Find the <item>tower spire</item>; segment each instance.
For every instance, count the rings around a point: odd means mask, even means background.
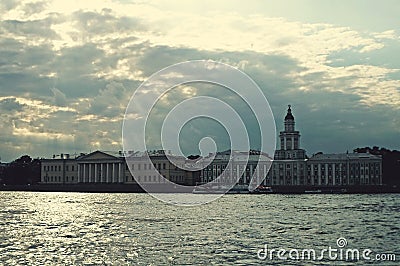
[[[285,117],[285,121],[288,120],[293,120],[294,122],[294,116],[292,114],[291,106],[289,103],[287,113]]]

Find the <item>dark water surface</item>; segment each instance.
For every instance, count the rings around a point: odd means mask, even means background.
[[[0,192],[0,265],[273,265],[362,265],[379,263],[375,259],[375,254],[395,254],[397,261],[380,261],[379,265],[400,265],[400,194],[364,195],[227,195],[212,203],[195,207],[182,207],[165,204],[146,194],[102,194],[66,193]],[[275,253],[273,259],[260,260],[256,253],[267,244],[269,249],[315,249],[318,256],[321,249],[330,247],[338,249],[337,238],[346,238],[347,244],[343,249],[373,250],[369,256],[375,260],[362,260],[349,262],[332,260],[327,256],[320,260],[280,260]]]

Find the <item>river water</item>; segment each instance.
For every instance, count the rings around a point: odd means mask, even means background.
[[[400,194],[364,195],[227,195],[209,204],[192,207],[175,206],[161,202],[146,194],[120,194],[0,192],[0,265],[363,265],[375,263],[382,265],[400,265]],[[322,258],[300,257],[304,249],[314,249],[318,257],[322,249],[337,248],[336,257],[330,257],[326,254]],[[371,250],[366,259],[351,257],[349,263],[343,255],[339,260],[339,254],[345,254],[347,249],[357,249],[361,253],[367,249]],[[279,256],[272,249],[283,249],[287,251]],[[386,259],[377,261],[377,255]],[[393,261],[394,254],[397,261]]]

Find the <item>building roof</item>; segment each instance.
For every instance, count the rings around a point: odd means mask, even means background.
[[[356,159],[381,159],[381,156],[368,153],[346,153],[330,154],[316,153],[318,154],[314,154],[309,160],[337,160]]]

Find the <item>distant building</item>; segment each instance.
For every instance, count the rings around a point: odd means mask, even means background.
[[[311,157],[307,162],[307,184],[310,185],[382,185],[382,160],[380,156],[367,153],[354,153],[332,154],[323,154],[319,153]]]
[[[182,185],[194,185],[198,180],[198,172],[186,171],[184,166],[189,161],[185,157],[168,154],[168,156],[172,156],[175,164],[170,161],[163,150],[159,150],[145,153],[141,152],[131,154],[127,160],[131,164],[130,166],[132,170],[136,175],[137,180],[141,183],[161,184],[168,180],[174,183]],[[149,157],[152,163],[149,163],[147,159]]]
[[[80,157],[76,159],[76,161],[78,168],[78,175],[79,183],[124,183],[129,177],[128,173],[126,173],[126,167],[124,159],[124,155],[120,153],[96,151],[89,154]]]
[[[265,154],[260,153],[264,159],[262,159],[257,178],[265,179],[261,184],[269,186],[334,186],[357,185],[382,185],[382,160],[381,156],[364,153],[326,154],[319,153],[308,158],[305,150],[301,148],[300,141],[300,132],[295,129],[295,121],[290,104],[284,119],[284,130],[279,133],[279,148],[275,152],[273,161]],[[218,152],[212,162],[202,170],[200,175],[201,183],[213,182],[217,183],[217,177],[221,176],[221,182],[225,178],[230,178],[237,179],[239,184],[248,185],[256,168],[258,159],[258,155],[249,153],[248,162],[244,159],[246,152],[236,152],[231,156],[230,151]],[[226,167],[231,160],[233,167],[229,171],[225,171]],[[237,175],[246,167],[241,177]],[[269,166],[272,161],[272,165],[268,172]],[[211,153],[208,157],[215,156]]]
[[[265,177],[267,174],[272,161],[272,158],[267,154],[257,151],[242,152],[240,151],[229,151],[219,152],[215,154],[208,154],[210,158],[215,157],[210,164],[206,166],[201,166],[202,170],[200,172],[200,179],[202,184],[211,182],[216,183],[234,183],[236,179],[239,185],[248,185],[254,177],[256,180],[257,184],[267,184]],[[218,176],[221,179],[217,180]]]
[[[55,158],[53,159],[41,159],[41,183],[61,183],[59,184],[68,183],[79,183],[78,176],[78,167],[77,163],[75,159],[65,158]]]
[[[284,131],[281,131],[279,136],[280,140],[280,149],[276,151],[273,164],[267,179],[269,185],[301,185],[324,186],[361,185],[382,185],[382,160],[381,156],[363,153],[325,154],[321,153],[315,154],[311,158],[307,158],[305,150],[300,148],[300,132],[295,130],[295,121],[290,104],[284,120]]]
[[[130,171],[126,162],[126,156],[130,156],[128,162],[132,163],[131,167],[136,175],[137,180],[142,183],[153,183],[158,184],[164,182],[164,178],[178,184],[187,185],[193,185],[198,178],[196,173],[183,170],[170,162],[164,152],[159,151],[151,153],[147,153],[153,163],[149,164],[145,159],[145,153],[141,152],[129,152],[125,153],[121,152],[110,152],[96,151],[89,154],[80,156],[74,159],[65,158],[41,159],[41,183],[71,184],[82,183],[124,183],[131,184],[136,182]],[[179,157],[178,162],[182,165],[186,163],[185,157]]]
[[[194,185],[198,183],[231,183],[237,180],[240,185],[248,185],[251,180],[256,180],[257,184],[272,186],[334,186],[357,185],[382,185],[382,156],[367,153],[317,154],[308,159],[305,150],[301,148],[300,132],[295,129],[295,121],[290,104],[284,119],[284,130],[279,133],[279,148],[275,152],[273,160],[268,154],[257,151],[232,151],[218,152],[205,157],[191,160],[178,156],[167,154],[162,150],[149,152],[108,152],[96,151],[86,155],[82,155],[74,159],[64,156],[41,160],[41,183],[71,184],[82,183],[119,183],[134,184],[137,179],[140,183],[157,184],[165,184],[165,179],[177,184],[186,185]],[[184,170],[185,166],[193,167],[199,171]],[[169,161],[168,156],[173,156],[176,165]],[[129,167],[133,171],[135,178],[131,174]],[[150,157],[151,163],[146,159]]]
[[[290,104],[287,113],[284,119],[284,131],[280,131],[279,137],[280,149],[277,149],[274,156],[274,161],[267,178],[268,182],[268,185],[304,185],[305,183],[306,161],[307,159],[305,150],[300,148],[300,132],[295,130],[295,121]]]

